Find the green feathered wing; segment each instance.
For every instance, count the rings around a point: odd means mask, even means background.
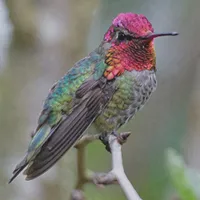
[[[53,86],[44,104],[43,110],[38,121],[38,126],[32,139],[29,145],[27,153],[24,159],[18,164],[13,172],[13,175],[9,182],[11,182],[27,165],[27,168],[24,172],[28,181],[35,178],[42,174],[55,164],[69,148],[73,146],[78,139],[82,136],[84,132],[95,119],[106,105],[115,90],[111,82],[107,83],[107,80],[101,75],[105,70],[106,66],[102,60],[101,56],[94,52],[92,54],[78,62],[64,77]]]

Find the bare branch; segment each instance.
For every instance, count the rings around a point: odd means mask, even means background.
[[[95,173],[90,171],[86,169],[85,164],[85,147],[91,142],[99,138],[99,135],[89,136],[84,136],[75,146],[77,149],[77,179],[78,177],[77,182],[75,189],[72,193],[71,198],[73,200],[85,200],[84,194],[83,192],[83,188],[86,183],[91,183],[101,187],[107,185],[119,183],[126,196],[128,200],[142,200],[137,193],[128,179],[124,171],[122,158],[121,145],[126,142],[127,139],[130,134],[131,133],[122,133],[118,135],[120,136],[109,135],[108,139],[110,147],[112,154],[112,165],[113,169],[110,172],[106,173]]]
[[[109,173],[113,173],[118,181],[128,200],[142,200],[137,193],[128,179],[124,171],[122,158],[121,145],[118,141],[118,139],[116,136],[112,135],[110,135],[109,138],[109,142],[112,154],[112,166],[113,168],[111,172]],[[126,136],[124,135],[122,135],[122,138]],[[129,136],[128,134],[126,138]]]
[[[96,141],[99,137],[99,135],[97,134],[95,135],[86,135],[84,136],[76,143],[75,148],[79,149],[81,146],[85,146],[94,141],[95,139]]]

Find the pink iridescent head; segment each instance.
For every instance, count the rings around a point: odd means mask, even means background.
[[[179,34],[175,32],[169,33],[154,33],[154,30],[151,24],[145,16],[140,14],[128,13],[121,13],[113,20],[112,24],[104,36],[104,43],[109,43],[110,45],[107,53],[105,62],[109,66],[107,71],[105,72],[105,76],[110,80],[119,75],[123,73],[126,69],[128,71],[137,70],[139,71],[144,70],[150,70],[155,69],[155,53],[153,40],[157,37],[164,36],[173,36]]]

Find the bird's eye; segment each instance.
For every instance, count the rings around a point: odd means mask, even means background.
[[[119,32],[117,38],[119,42],[120,40],[120,42],[128,40],[129,42],[132,38],[132,36],[124,34],[123,32]]]
[[[117,39],[120,41],[124,41],[126,37],[124,33],[120,32],[119,31]]]

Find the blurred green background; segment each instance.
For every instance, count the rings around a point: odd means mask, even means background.
[[[199,40],[200,24],[199,0],[76,0],[0,0],[0,132],[1,136],[0,143],[0,200],[68,200],[76,179],[76,151],[72,149],[50,170],[38,179],[28,182],[24,180],[22,175],[13,183],[9,186],[7,182],[13,169],[24,154],[30,138],[30,133],[34,130],[41,107],[51,85],[61,77],[76,61],[85,56],[91,51],[98,46],[114,17],[121,12],[130,12],[141,13],[147,16],[152,23],[156,31],[161,32],[178,31],[180,35],[174,38],[168,37],[157,39],[155,43],[157,55],[157,68],[158,88],[142,111],[138,113],[134,119],[122,129],[133,133],[123,147],[124,165],[126,173],[143,200],[183,200],[170,177],[169,170],[166,166],[165,150],[169,147],[177,149],[183,156],[188,166],[198,171],[200,167],[199,155],[200,151],[200,68],[200,44]],[[95,171],[109,171],[111,166],[110,156],[99,142],[95,142],[87,148],[87,163],[89,168]],[[125,198],[118,185],[109,186],[104,189],[100,189],[88,184],[85,189],[88,200],[112,200],[110,199],[124,200]]]

